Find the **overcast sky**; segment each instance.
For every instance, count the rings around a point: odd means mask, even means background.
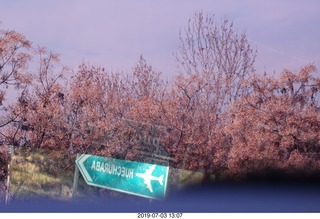
[[[299,69],[303,65],[314,62],[320,69],[320,0],[271,0],[265,1],[243,0],[239,1],[223,0],[196,0],[192,1],[184,0],[116,0],[112,1],[94,0],[57,0],[53,1],[31,0],[0,0],[0,14],[1,28],[13,29],[23,34],[36,45],[45,46],[49,49],[60,54],[63,63],[75,68],[83,61],[104,66],[110,70],[118,71],[122,70],[126,71],[131,70],[142,54],[146,59],[156,70],[161,71],[166,75],[173,75],[177,70],[173,54],[179,46],[179,30],[185,27],[190,16],[197,10],[201,10],[205,13],[214,13],[218,22],[223,18],[229,18],[234,20],[235,26],[239,31],[246,30],[250,44],[259,51],[255,69],[260,72],[278,72],[285,68],[293,70]]]

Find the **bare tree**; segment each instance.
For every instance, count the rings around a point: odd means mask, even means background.
[[[256,51],[252,49],[248,41],[245,33],[240,34],[234,30],[234,26],[232,22],[225,18],[221,24],[217,24],[214,19],[214,15],[208,15],[204,16],[202,12],[196,12],[193,18],[189,19],[187,28],[182,33],[180,30],[180,38],[181,46],[177,54],[176,58],[182,72],[189,74],[200,74],[205,76],[206,82],[214,97],[216,105],[223,105],[240,98],[242,88],[240,84],[254,72],[254,63],[256,56]]]
[[[175,84],[177,89],[177,97],[180,103],[184,103],[177,112],[180,112],[180,122],[181,132],[188,133],[188,145],[192,144],[199,147],[203,148],[200,153],[205,153],[206,160],[203,168],[208,172],[213,171],[218,172],[225,168],[228,151],[231,145],[227,135],[221,131],[221,127],[227,122],[222,116],[229,108],[232,103],[241,98],[246,90],[242,83],[254,72],[254,64],[256,56],[256,51],[252,49],[248,41],[245,33],[238,33],[234,28],[233,22],[225,18],[220,24],[215,21],[214,16],[210,14],[205,15],[201,12],[196,12],[193,17],[189,19],[188,24],[184,31],[180,31],[180,37],[181,45],[176,55],[176,58],[180,71]],[[185,130],[188,127],[193,130]],[[199,136],[203,139],[199,142]]]

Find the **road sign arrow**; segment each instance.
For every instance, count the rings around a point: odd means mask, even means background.
[[[92,155],[88,155],[84,154],[80,156],[77,161],[76,161],[79,167],[79,169],[85,179],[87,183],[92,183],[93,181],[85,166],[84,167],[84,162]]]

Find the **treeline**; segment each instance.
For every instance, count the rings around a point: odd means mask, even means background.
[[[245,33],[236,32],[231,21],[225,20],[221,23],[216,22],[213,15],[197,12],[189,20],[186,28],[180,34],[180,46],[175,58],[180,69],[171,81],[167,81],[141,56],[131,72],[124,73],[112,72],[103,67],[83,63],[74,71],[60,64],[59,56],[43,48],[36,48],[21,34],[14,31],[0,30],[0,79],[1,91],[0,95],[1,107],[0,136],[2,145],[38,149],[51,149],[53,156],[59,156],[63,153],[73,156],[77,153],[87,153],[132,160],[136,155],[134,148],[138,147],[137,130],[128,121],[162,128],[147,129],[145,135],[156,136],[172,158],[170,166],[212,173],[222,176],[243,176],[248,173],[270,168],[288,171],[307,170],[311,172],[319,169],[320,135],[320,121],[319,106],[320,79],[315,66],[310,64],[295,72],[284,70],[281,74],[273,76],[256,73],[254,67],[256,52],[250,45]]]

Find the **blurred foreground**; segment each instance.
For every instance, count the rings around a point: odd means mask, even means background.
[[[46,198],[35,198],[27,200],[12,200],[10,205],[0,205],[0,212],[320,212],[320,178],[316,176],[308,177],[299,176],[299,177],[282,176],[276,172],[271,174],[262,176],[263,175],[249,177],[248,180],[240,182],[223,181],[186,187],[176,191],[170,191],[165,200],[152,200],[123,194],[116,197],[83,198],[72,201],[53,200]]]

